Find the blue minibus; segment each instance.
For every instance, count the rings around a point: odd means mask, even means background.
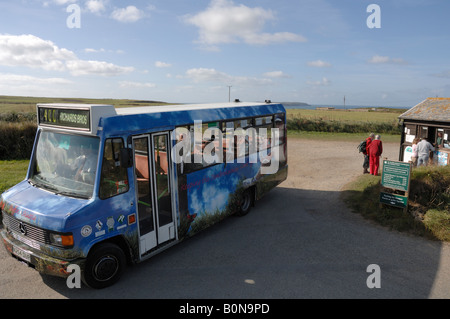
[[[246,215],[258,199],[287,178],[287,156],[286,111],[282,104],[267,102],[261,103],[234,102],[230,103],[187,105],[170,105],[122,108],[116,108],[112,105],[58,104],[37,104],[38,127],[26,179],[0,195],[0,204],[3,226],[1,233],[4,245],[11,255],[43,274],[70,277],[72,265],[80,266],[82,281],[91,288],[103,288],[116,283],[127,264],[141,262],[174,245],[230,215]]]

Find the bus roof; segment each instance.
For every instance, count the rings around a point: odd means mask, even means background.
[[[253,102],[233,102],[229,103],[220,103],[198,104],[188,104],[166,105],[159,105],[149,106],[135,107],[115,108],[118,115],[144,114],[149,113],[171,112],[178,111],[188,111],[197,110],[216,109],[227,108],[240,107],[244,107],[262,105],[274,104],[276,103]]]
[[[76,130],[84,134],[96,135],[99,128],[107,132],[133,131],[153,127],[172,127],[194,123],[195,119],[208,122],[232,118],[241,118],[286,112],[280,103],[260,102],[233,102],[231,103],[191,104],[167,105],[116,108],[112,105],[88,104],[38,104],[38,125],[66,130]]]

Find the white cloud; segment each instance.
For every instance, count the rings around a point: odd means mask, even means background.
[[[156,61],[155,63],[155,67],[160,68],[167,68],[173,66],[169,63],[168,63],[160,61]]]
[[[78,1],[76,0],[53,0],[54,3],[58,5],[64,5],[74,3]]]
[[[94,53],[105,52],[106,50],[102,48],[100,49],[87,48],[83,50],[85,51],[83,52],[90,53]]]
[[[210,46],[217,49],[214,45],[225,43],[231,43],[244,42],[248,44],[258,44],[263,45],[287,42],[303,42],[307,40],[301,35],[288,32],[266,33],[262,31],[267,21],[276,20],[274,12],[259,7],[251,8],[244,5],[235,5],[232,1],[226,0],[212,0],[208,8],[204,11],[192,16],[185,16],[186,22],[199,28],[199,37],[198,42]]]
[[[131,72],[135,69],[132,67],[123,67],[115,65],[114,64],[102,61],[75,60],[71,60],[66,62],[67,69],[75,76],[88,75],[116,76],[122,74]]]
[[[107,3],[103,0],[88,0],[90,1],[86,1],[85,5],[87,10],[92,13],[99,13],[105,11],[106,9],[105,4]]]
[[[263,76],[271,78],[290,78],[291,76],[281,71],[270,71],[272,72],[267,72],[263,74]]]
[[[41,68],[45,70],[62,71],[65,69],[65,60],[72,60],[77,58],[74,53],[66,49],[59,49],[53,42],[44,40],[32,35],[22,35],[18,36],[10,35],[0,35],[0,65],[11,66],[23,66],[33,68]]]
[[[135,69],[131,67],[123,67],[102,61],[88,61],[79,59],[72,51],[64,48],[60,48],[51,41],[45,40],[33,35],[4,35],[0,34],[0,65],[16,67],[27,67],[37,69],[42,69],[48,71],[69,71],[73,76],[86,75],[101,75],[112,76],[130,72]]]
[[[202,68],[194,68],[186,71],[186,77],[192,80],[196,83],[202,83],[200,82],[211,83],[220,83],[225,85],[234,84],[241,86],[257,86],[268,85],[273,83],[271,79],[251,77],[239,76],[232,76],[214,69]]]
[[[326,62],[321,60],[317,60],[315,61],[311,61],[307,63],[308,66],[321,68],[326,67],[331,67],[331,64],[328,62]]]
[[[42,78],[26,75],[8,74],[0,73],[0,85],[27,85],[30,83],[36,84],[55,85],[68,85],[73,83],[72,81],[62,78]]]
[[[194,68],[186,71],[186,77],[191,79],[195,82],[207,82],[211,81],[218,82],[227,82],[231,81],[232,77],[222,72],[220,72],[214,69],[200,68]]]
[[[48,7],[52,4],[63,6],[66,6],[77,2],[79,0],[43,0],[42,3],[43,7]]]
[[[328,78],[324,77],[323,76],[322,80],[316,81],[307,81],[308,86],[309,85],[316,86],[328,86],[332,83],[331,82]]]
[[[129,23],[135,22],[143,18],[144,16],[144,12],[136,7],[134,6],[127,6],[126,8],[122,8],[114,10],[111,14],[111,18],[112,18],[120,22]]]
[[[63,96],[70,96],[73,92],[73,82],[67,79],[54,77],[48,78],[38,77],[27,75],[12,74],[6,73],[0,73],[0,90],[3,92],[7,92],[11,95],[24,95],[25,91],[27,95],[40,96],[54,96],[58,95]]]
[[[133,82],[131,81],[120,81],[119,84],[121,88],[155,88],[157,84],[151,83]]]
[[[391,58],[387,56],[383,56],[375,55],[370,60],[369,58],[368,63],[375,64],[407,64],[406,61],[401,58]]]
[[[103,48],[98,49],[90,48],[85,48],[83,51],[87,53],[106,53],[104,52],[111,53],[121,54],[125,53],[124,51],[119,49],[120,50],[107,50]]]

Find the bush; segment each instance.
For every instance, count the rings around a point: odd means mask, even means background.
[[[24,122],[20,122],[16,123],[12,122],[0,122],[0,160],[9,160],[14,159],[18,160],[23,159],[29,159],[31,155],[32,150],[37,129],[37,124],[33,122],[28,121]]]
[[[412,215],[419,219],[425,219],[425,218],[431,210],[443,211],[450,214],[450,166],[429,166],[427,167],[420,167],[413,170],[410,188],[409,200],[410,202],[410,211]]]
[[[37,117],[36,113],[24,113],[11,112],[7,113],[0,113],[0,122],[10,122],[14,123],[25,122],[36,122]]]
[[[404,231],[432,239],[444,241],[450,241],[450,166],[429,166],[425,167],[415,168],[412,172],[408,205],[408,212],[404,213],[401,209],[379,204],[379,199],[381,188],[380,182],[382,177],[376,176],[362,175],[355,180],[348,184],[342,194],[344,200],[351,209],[365,217],[387,227],[400,231]]]
[[[359,133],[376,132],[382,134],[401,134],[401,126],[396,123],[391,124],[387,123],[364,122],[358,123],[349,123],[338,121],[325,121],[321,119],[312,120],[303,118],[295,118],[291,119],[287,119],[287,126],[288,130],[309,131],[339,133]]]

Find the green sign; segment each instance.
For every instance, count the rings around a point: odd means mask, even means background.
[[[380,195],[380,203],[381,203],[401,208],[406,208],[408,199],[406,196],[402,196],[388,193],[381,192]]]
[[[38,116],[39,124],[44,125],[48,125],[76,129],[90,130],[90,110],[78,109],[63,108],[43,107],[38,107]]]
[[[381,185],[387,188],[390,188],[407,192],[408,191],[410,175],[410,163],[399,162],[395,161],[384,160],[383,165]]]

